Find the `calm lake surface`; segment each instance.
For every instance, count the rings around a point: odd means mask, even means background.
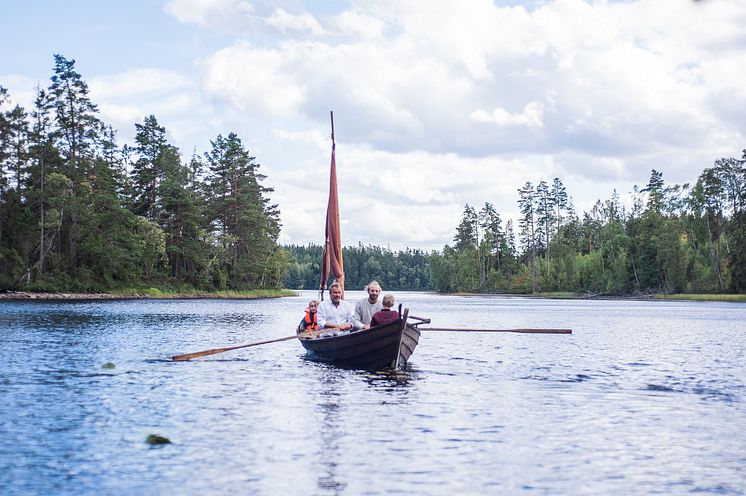
[[[293,340],[219,354],[188,362],[170,362],[171,355],[292,335],[312,291],[293,298],[266,300],[213,300],[73,302],[0,302],[0,494],[525,494],[745,494],[746,485],[746,305],[731,303],[550,300],[494,297],[456,297],[417,293],[395,293],[414,315],[433,318],[433,326],[473,328],[572,327],[573,335],[425,333],[406,371],[393,375],[341,369],[307,360],[300,344]],[[167,436],[174,444],[151,446],[144,442],[149,433]],[[363,297],[363,292],[347,292],[350,302]]]

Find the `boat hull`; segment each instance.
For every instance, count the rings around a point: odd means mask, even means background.
[[[300,341],[312,359],[335,364],[342,367],[372,370],[378,370],[388,368],[401,368],[407,364],[419,341],[420,333],[416,326],[406,323],[405,319],[399,319],[393,322],[368,329],[355,331],[337,336],[306,338],[301,336]]]

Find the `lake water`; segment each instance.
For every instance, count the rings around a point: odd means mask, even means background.
[[[311,294],[271,300],[215,300],[71,302],[0,302],[0,494],[444,494],[745,494],[746,485],[746,305],[727,303],[555,300],[395,293],[414,315],[431,318],[437,327],[488,328],[553,327],[574,329],[571,335],[425,333],[407,369],[394,375],[341,369],[307,360],[300,344],[293,340],[219,354],[188,362],[170,362],[171,355],[291,335]],[[149,434],[165,435],[174,443],[152,447],[144,441]],[[347,292],[350,300],[362,298],[363,292]]]

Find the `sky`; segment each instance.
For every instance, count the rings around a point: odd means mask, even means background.
[[[323,243],[331,141],[329,111],[334,113],[343,243],[432,250],[451,244],[466,203],[479,209],[489,201],[505,220],[518,218],[517,190],[527,182],[562,180],[579,214],[612,196],[614,189],[628,205],[634,185],[645,186],[653,168],[662,172],[667,185],[691,183],[719,157],[740,157],[746,144],[746,5],[743,0],[494,0],[267,1],[263,0],[36,0],[28,2],[4,0],[0,36],[0,83],[15,101],[30,110],[36,87],[48,87],[55,53],[74,60],[104,121],[118,130],[119,144],[132,143],[136,125],[153,113],[185,160],[208,151],[216,136],[236,132],[259,164],[281,213],[283,244]]]

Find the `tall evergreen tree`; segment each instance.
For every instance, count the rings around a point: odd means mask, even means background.
[[[537,247],[536,218],[536,208],[537,200],[532,182],[526,182],[523,188],[518,189],[519,196],[518,203],[521,216],[519,220],[519,238],[524,247],[529,260],[531,275],[531,284],[532,292],[536,292],[537,286],[537,273],[536,269]]]
[[[97,116],[98,108],[90,99],[88,85],[75,69],[75,61],[56,54],[54,58],[53,74],[49,88],[50,103],[54,112],[54,126],[51,136],[63,159],[61,172],[72,180],[73,190],[72,204],[67,207],[68,219],[63,221],[70,270],[74,276],[79,264],[77,249],[79,234],[78,218],[83,207],[79,201],[80,188],[93,169],[100,122]]]
[[[502,233],[502,221],[499,214],[491,203],[486,202],[479,213],[479,225],[483,233],[483,238],[489,249],[492,261],[491,265],[496,271],[500,271],[500,258],[502,245],[504,242],[504,237]]]
[[[555,222],[554,215],[555,206],[547,183],[543,180],[537,184],[535,191],[536,205],[536,230],[537,250],[544,253],[548,261],[549,254],[548,251],[551,238],[552,228]]]
[[[664,181],[661,173],[653,169],[647,186],[640,191],[648,194],[647,205],[647,209],[661,214],[665,205],[665,194]]]
[[[75,69],[75,60],[69,60],[59,54],[55,54],[53,74],[49,88],[50,102],[54,110],[56,127],[53,134],[58,148],[66,162],[66,167],[63,172],[76,184],[89,173],[92,164],[91,160],[95,153],[95,146],[99,138],[98,132],[102,126],[97,116],[98,108],[90,99],[88,86],[80,74]]]
[[[564,219],[563,214],[570,215],[567,212],[570,206],[570,200],[565,187],[560,178],[554,177],[550,193],[555,210],[554,221],[555,219],[555,228],[553,234],[558,233]]]
[[[211,200],[209,206],[212,220],[223,248],[224,266],[231,285],[236,288],[261,287],[273,287],[279,285],[285,265],[284,255],[276,245],[280,227],[277,205],[270,204],[268,196],[272,189],[260,185],[266,177],[258,173],[259,165],[243,146],[239,137],[233,132],[226,137],[220,135],[213,141],[211,151],[205,154],[209,172],[207,179]]]
[[[477,211],[467,203],[464,208],[461,220],[454,237],[455,249],[459,251],[468,250],[466,249],[472,250],[478,245],[478,227],[479,225]]]
[[[61,158],[54,145],[51,134],[53,127],[52,117],[51,113],[53,108],[51,97],[48,92],[38,86],[32,114],[33,124],[30,140],[29,153],[34,165],[31,170],[30,193],[30,200],[38,214],[39,222],[39,239],[37,275],[39,279],[43,279],[45,271],[44,259],[52,247],[52,242],[57,234],[57,230],[46,230],[47,222],[46,183],[46,178],[50,170],[61,170]]]
[[[135,140],[136,146],[131,150],[134,154],[129,160],[135,159],[132,168],[132,185],[133,195],[132,204],[134,213],[145,217],[152,222],[158,222],[160,212],[159,208],[160,204],[159,191],[160,185],[163,180],[166,168],[174,165],[167,162],[178,161],[178,151],[167,142],[165,127],[160,126],[155,116],[151,114],[145,118],[143,124],[135,124],[136,130]]]
[[[193,285],[204,286],[207,281],[199,279],[199,270],[206,265],[207,248],[204,244],[204,227],[201,223],[202,214],[199,193],[195,188],[194,174],[198,173],[199,161],[193,159],[190,166],[182,165],[174,148],[170,148],[165,152],[172,156],[163,158],[164,170],[164,178],[159,187],[160,207],[160,223],[163,227],[167,237],[166,247],[171,275],[178,281],[184,280]]]

